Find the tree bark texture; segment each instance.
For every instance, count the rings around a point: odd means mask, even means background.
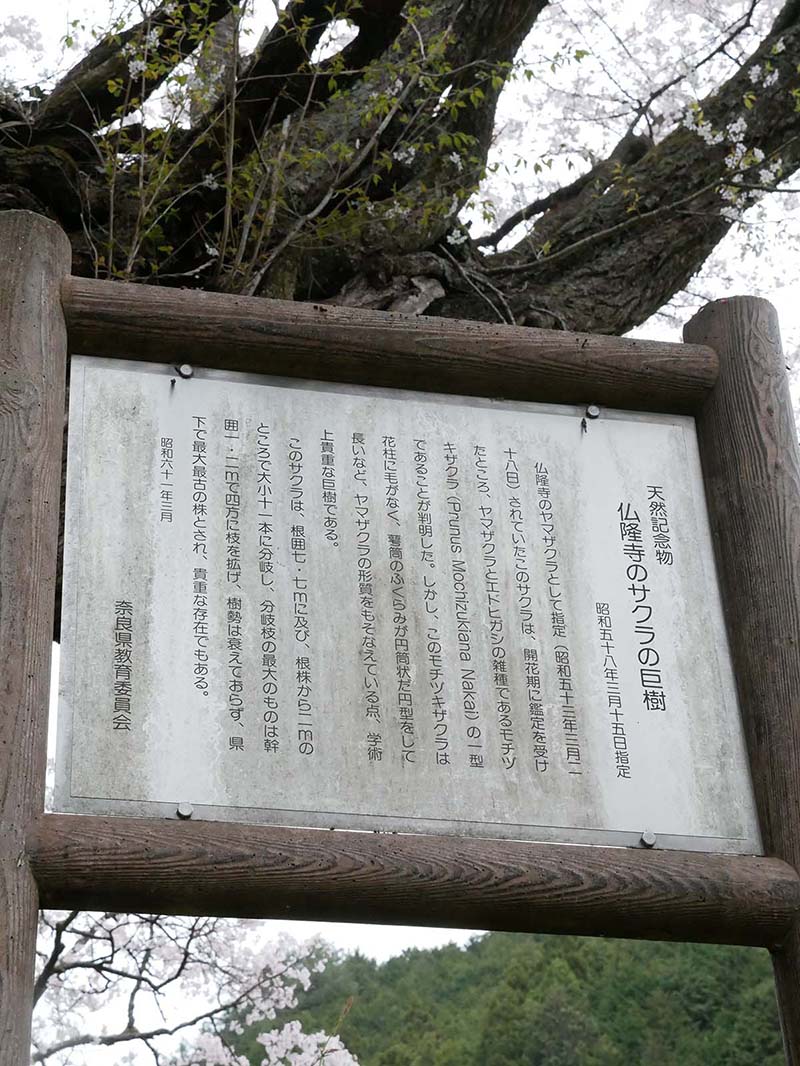
[[[245,61],[234,56],[219,96],[193,108],[191,129],[173,129],[168,166],[162,164],[160,133],[135,122],[109,133],[109,122],[151,95],[185,56],[206,49],[215,25],[230,26],[231,4],[215,0],[206,5],[163,3],[149,19],[99,43],[37,107],[24,109],[9,98],[0,102],[0,207],[30,207],[60,222],[72,238],[76,273],[276,297],[592,332],[621,333],[640,323],[685,285],[732,224],[721,213],[730,142],[709,143],[687,126],[679,126],[658,143],[632,133],[574,182],[535,200],[519,215],[531,228],[512,249],[497,253],[488,241],[472,242],[455,217],[483,171],[494,134],[497,102],[515,54],[546,6],[545,0],[433,0],[428,18],[417,18],[404,0],[366,0],[350,14],[356,36],[334,56],[314,62],[311,55],[327,27],[350,11],[346,1],[294,0]],[[789,0],[754,54],[700,106],[711,129],[724,130],[738,118],[746,118],[748,147],[782,161],[784,177],[800,166],[800,112],[794,106],[797,56],[800,52],[800,4]],[[153,73],[138,78],[131,73],[131,57],[146,39]],[[773,79],[753,93],[751,75],[768,62]]]
[[[800,903],[800,878],[786,863],[761,857],[489,840],[409,834],[394,835],[187,821],[47,814],[39,819],[29,838],[31,861],[46,906],[107,911],[151,910],[169,913],[390,923],[740,944],[773,947],[784,940]]]
[[[698,432],[712,531],[755,793],[766,854],[778,857],[800,870],[800,576],[800,457],[776,313],[767,301],[749,297],[740,297],[708,304],[685,328],[686,340],[715,347],[720,357],[720,376],[698,419]],[[797,928],[773,955],[785,1045],[790,1066],[800,1064],[800,937]]]

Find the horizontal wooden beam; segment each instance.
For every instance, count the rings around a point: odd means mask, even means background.
[[[631,409],[685,412],[696,411],[715,382],[718,369],[717,353],[704,345],[669,343],[358,310],[324,304],[289,302],[121,283],[69,278],[61,288],[72,353],[168,363],[191,363],[201,366],[276,375],[510,399],[563,403],[589,403]]]
[[[682,852],[297,829],[204,822],[48,814],[36,821],[28,837],[28,855],[44,907],[193,914],[372,922],[724,943],[774,947],[783,942],[800,910],[800,877],[787,863],[767,858]]]

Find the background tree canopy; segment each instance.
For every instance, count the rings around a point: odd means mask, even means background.
[[[381,965],[356,954],[330,966],[299,999],[299,1009],[292,1012],[306,1030],[337,1031],[362,1066],[625,1066],[783,1066],[783,1056],[768,953],[749,949],[493,933],[473,941],[465,950],[452,945],[439,949],[408,952]],[[260,1063],[259,1048],[246,1034],[236,1044],[251,1063]]]
[[[124,11],[65,75],[24,89],[6,87],[0,102],[0,208],[27,207],[57,218],[73,239],[76,272],[259,295],[619,334],[636,326],[680,292],[747,207],[785,185],[800,163],[800,3],[796,0],[612,2],[595,9],[588,0],[437,0],[425,5],[393,0],[297,0],[276,4],[258,41],[247,35],[248,9],[225,0],[171,0]],[[487,195],[487,179],[499,170],[505,176],[498,202]],[[757,243],[760,231],[748,224],[744,237]]]

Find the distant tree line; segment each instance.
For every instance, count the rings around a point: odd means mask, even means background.
[[[307,1032],[337,1032],[362,1066],[718,1066],[784,1066],[770,961],[766,952],[753,949],[493,933],[474,940],[464,950],[454,945],[434,950],[414,950],[380,965],[356,953],[330,965],[299,1000],[299,1009],[291,1012]],[[237,1048],[255,1065],[262,1050],[245,1036]]]

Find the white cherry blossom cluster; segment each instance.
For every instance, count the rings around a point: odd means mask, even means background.
[[[393,157],[398,163],[411,165],[414,161],[417,153],[414,144],[402,143],[393,151]]]
[[[262,1061],[261,1066],[358,1066],[357,1061],[346,1049],[338,1037],[328,1035],[323,1032],[308,1034],[304,1032],[299,1022],[294,1021],[287,1024],[280,1030],[276,1029],[260,1035],[257,1040],[264,1048],[266,1057]]]
[[[765,155],[758,146],[748,147],[746,142],[747,120],[742,114],[722,129],[716,129],[705,119],[698,105],[690,109],[686,121],[687,127],[694,130],[707,145],[729,144],[729,148],[724,163],[731,173],[729,182],[721,187],[720,194],[723,204],[719,211],[723,218],[733,222],[741,221],[744,210],[759,198],[759,190],[748,190],[741,187],[745,181],[745,172],[756,165],[766,163],[758,171],[758,181],[760,185],[774,186],[782,175],[782,164],[780,158],[765,163]]]
[[[758,174],[759,182],[764,185],[772,185],[777,183],[783,174],[783,169],[782,160],[778,158],[763,168],[759,169]]]
[[[710,146],[721,144],[725,141],[725,137],[722,131],[714,129],[711,124],[704,117],[699,105],[696,104],[689,109],[685,123],[687,127],[697,133],[704,142]]]
[[[779,72],[768,60],[765,65],[755,64],[749,69],[748,74],[751,83],[768,88],[775,84],[779,78]]]
[[[406,214],[406,207],[401,203],[394,202],[382,212],[383,218],[388,220],[404,218]]]
[[[224,1063],[228,1066],[250,1066],[250,1061],[246,1056],[233,1054],[228,1046],[217,1034],[209,1033],[200,1033],[193,1042],[192,1057],[193,1062],[205,1062],[209,1064]]]
[[[741,192],[730,186],[725,186],[720,191],[721,198],[726,201],[720,209],[720,215],[729,221],[734,222],[741,221],[743,212],[740,206],[737,206],[741,196]]]
[[[66,1066],[82,1048],[102,1041],[114,1050],[114,1061],[123,1063],[133,1042],[131,1028],[146,1037],[155,1011],[161,1020],[156,1028],[163,1034],[162,1023],[181,1039],[183,1051],[175,1058],[175,1041],[160,1049],[163,1066],[250,1066],[247,1059],[233,1051],[227,1038],[253,1025],[258,1033],[269,1030],[277,1013],[296,1007],[298,990],[309,988],[313,973],[323,970],[328,951],[318,939],[301,944],[284,934],[271,941],[254,934],[251,924],[207,918],[197,919],[105,914],[68,916],[50,911],[43,919],[39,952],[41,965],[60,936],[62,949],[56,954],[53,973],[35,1016],[34,1048],[45,1055],[48,1066]],[[263,1040],[267,1066],[354,1066],[355,1062],[338,1039],[322,1034],[304,1034],[296,1022],[272,1030]],[[57,935],[59,920],[67,924]]]
[[[745,178],[744,170],[764,161],[764,154],[759,148],[753,148],[737,158],[738,152],[732,152],[725,161],[730,168],[739,167],[731,176],[731,184],[725,185],[720,189],[720,195],[724,202],[719,213],[729,221],[738,222],[742,220],[744,210],[758,201],[765,190],[741,188]],[[782,175],[782,161],[778,158],[759,168],[757,174],[759,186],[775,186]]]
[[[154,50],[158,45],[161,29],[156,26],[152,26],[140,41],[128,41],[122,48],[122,53],[128,58],[128,71],[131,77],[135,78],[145,73],[147,66],[146,58],[148,51]]]

